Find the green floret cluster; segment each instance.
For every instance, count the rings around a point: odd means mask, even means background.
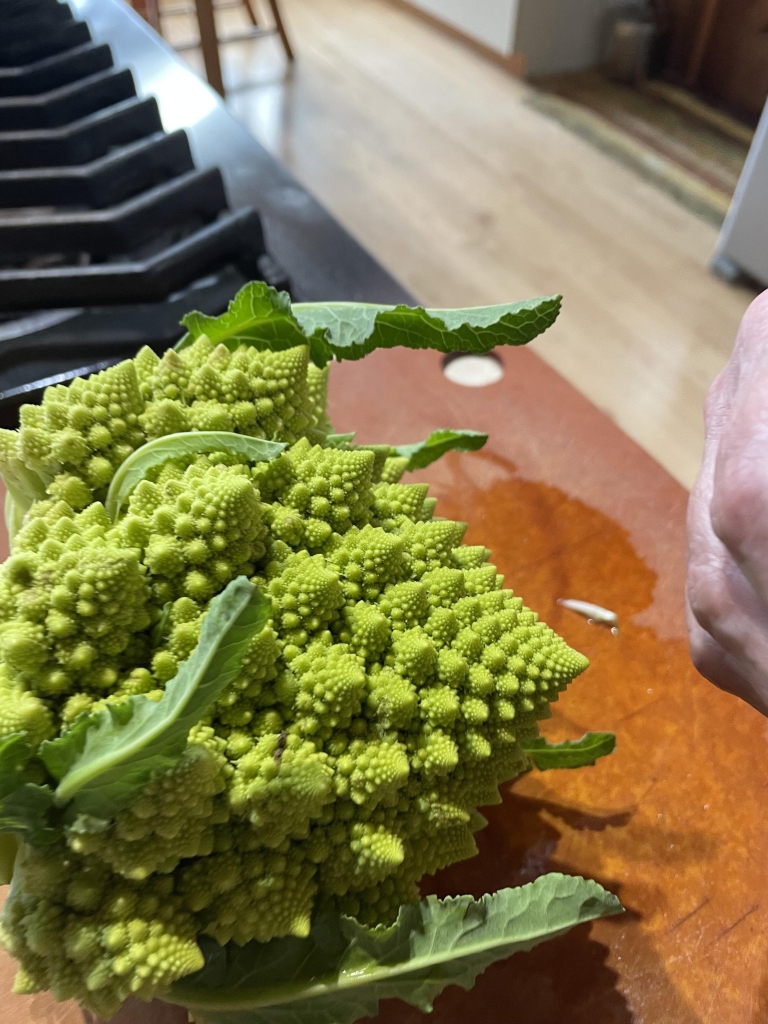
[[[215,967],[217,953],[291,942],[287,962],[305,948],[307,978],[326,934],[342,951],[362,928],[371,956],[419,899],[419,880],[476,852],[474,833],[486,823],[477,808],[500,801],[499,785],[527,770],[551,703],[588,664],[507,588],[484,546],[463,544],[467,524],[439,518],[426,484],[401,483],[404,471],[427,465],[448,449],[475,450],[487,436],[446,429],[413,446],[355,446],[350,435],[333,435],[326,413],[328,373],[309,362],[309,351],[346,352],[319,311],[304,306],[305,325],[293,317],[288,299],[259,284],[248,287],[219,320],[189,314],[190,334],[161,359],[148,349],[99,375],[47,390],[40,406],[23,406],[19,431],[0,431],[0,470],[8,488],[12,554],[0,569],[0,870],[18,844],[0,940],[19,963],[15,992],[50,992],[108,1018],[129,998],[176,997],[175,982]],[[345,328],[359,350],[393,343],[383,331],[409,330],[416,348],[476,343],[490,313],[472,310],[451,329],[423,311],[383,310],[365,308]],[[569,905],[566,924],[555,915],[539,937],[617,908],[584,885],[555,881],[541,888],[539,909]],[[499,308],[514,344],[528,339],[556,314],[557,299]],[[428,937],[453,910],[422,906]],[[564,762],[595,763],[578,744],[559,755]],[[487,929],[515,895],[488,904]],[[259,332],[281,341],[281,351],[269,351]],[[500,931],[490,945],[508,948]]]
[[[22,406],[19,431],[0,430],[0,471],[11,491],[42,497],[44,490],[79,510],[105,494],[117,468],[140,446],[158,437],[185,431],[227,431],[292,443],[302,437],[323,438],[328,371],[309,362],[308,347],[300,345],[280,352],[260,351],[242,344],[233,352],[204,338],[180,352],[169,350],[161,358],[145,346],[134,359],[72,383],[48,388],[40,405]]]
[[[201,965],[193,937],[202,932],[223,943],[308,935],[315,913],[333,907],[367,924],[390,923],[401,905],[418,899],[419,878],[476,852],[472,833],[482,822],[476,808],[499,800],[498,786],[527,767],[520,743],[537,736],[537,720],[549,716],[549,705],[586,664],[504,585],[485,548],[461,545],[466,524],[433,518],[426,485],[380,482],[374,472],[379,452],[314,447],[305,437],[272,461],[250,464],[222,454],[168,462],[132,491],[125,514],[113,525],[98,501],[78,512],[60,498],[36,503],[16,538],[13,555],[0,570],[0,738],[24,730],[33,744],[66,732],[82,715],[144,693],[156,701],[196,646],[209,601],[237,576],[249,576],[272,600],[268,625],[250,641],[239,672],[191,734],[179,762],[149,781],[131,803],[97,828],[80,817],[65,828],[66,847],[27,852],[5,914],[2,941],[21,962],[18,991],[51,988],[58,998],[74,996],[98,1012],[111,1013],[130,992],[148,998]]]

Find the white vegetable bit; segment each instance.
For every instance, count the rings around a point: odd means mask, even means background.
[[[619,634],[617,613],[590,602],[568,599],[557,599],[559,605],[574,611],[586,617],[591,624],[598,624],[611,627],[611,632],[615,635]]]

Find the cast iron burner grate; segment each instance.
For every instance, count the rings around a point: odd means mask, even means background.
[[[289,287],[284,273],[266,251],[260,218],[252,208],[230,210],[219,169],[196,170],[185,131],[165,134],[155,99],[138,97],[131,70],[115,68],[109,45],[93,43],[87,23],[75,19],[69,6],[57,0],[3,0],[0,10],[0,426],[15,426],[20,403],[38,400],[45,387],[112,364],[135,353],[145,343],[162,352],[180,337],[179,318],[192,307],[217,315],[246,280],[263,279],[280,288]]]

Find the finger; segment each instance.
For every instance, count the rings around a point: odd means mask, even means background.
[[[768,706],[768,610],[739,568],[721,546],[721,550],[710,549],[690,563],[686,592],[690,628],[694,621],[728,658],[728,664],[751,689],[753,706]],[[749,699],[741,692],[743,699]]]
[[[710,509],[713,531],[739,565],[757,593],[768,599],[768,293],[764,293],[752,305],[745,316],[731,363],[733,369],[727,386],[733,389],[726,407],[722,401],[714,409],[715,431],[719,436],[711,477],[712,495]]]
[[[756,684],[756,676],[762,683],[765,673],[755,673],[760,652],[738,649],[741,642],[751,646],[755,634],[762,635],[768,622],[764,607],[739,569],[723,540],[715,534],[712,519],[712,506],[716,488],[716,471],[722,439],[727,433],[745,381],[744,367],[754,370],[757,359],[754,349],[763,347],[758,336],[758,344],[753,343],[754,329],[746,316],[731,360],[710,388],[705,408],[707,435],[702,466],[691,494],[688,511],[688,559],[689,567],[686,599],[692,659],[699,671],[722,688],[735,694],[765,713],[768,709],[764,689]],[[756,304],[752,311],[761,325],[768,317],[768,293],[764,299],[765,309]],[[739,608],[738,600],[746,600],[751,612],[747,614]],[[751,624],[755,618],[764,624],[758,630]],[[746,670],[737,660],[746,657]]]
[[[734,659],[725,651],[699,623],[687,602],[686,612],[691,660],[699,673],[719,688],[746,702],[764,715],[768,717],[768,696],[761,690],[756,690],[750,681],[744,677],[734,663]]]
[[[728,690],[721,680],[732,676],[732,685],[743,699],[747,699],[751,671],[746,674],[732,666],[726,673],[725,658],[743,657],[751,668],[759,661],[762,651],[751,649],[768,628],[768,608],[758,598],[725,545],[713,529],[711,509],[715,487],[715,470],[723,426],[729,421],[731,404],[737,397],[738,369],[729,364],[711,388],[707,400],[707,437],[701,468],[690,496],[687,516],[688,568],[686,600],[692,654],[700,660],[694,662],[702,673]]]
[[[714,489],[716,463],[722,431],[730,416],[730,409],[735,395],[738,382],[738,369],[732,359],[710,387],[705,405],[706,438],[701,467],[691,492],[688,508],[688,541],[689,561],[698,552],[723,545],[715,536],[711,519],[711,506]]]

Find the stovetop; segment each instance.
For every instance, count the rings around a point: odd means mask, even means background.
[[[14,425],[20,402],[38,399],[45,386],[105,367],[149,344],[160,352],[177,340],[180,317],[192,307],[217,314],[246,280],[263,279],[302,300],[341,299],[397,303],[413,300],[229,114],[221,101],[122,0],[72,0],[71,7],[53,0],[3,0],[0,30],[0,425]]]

